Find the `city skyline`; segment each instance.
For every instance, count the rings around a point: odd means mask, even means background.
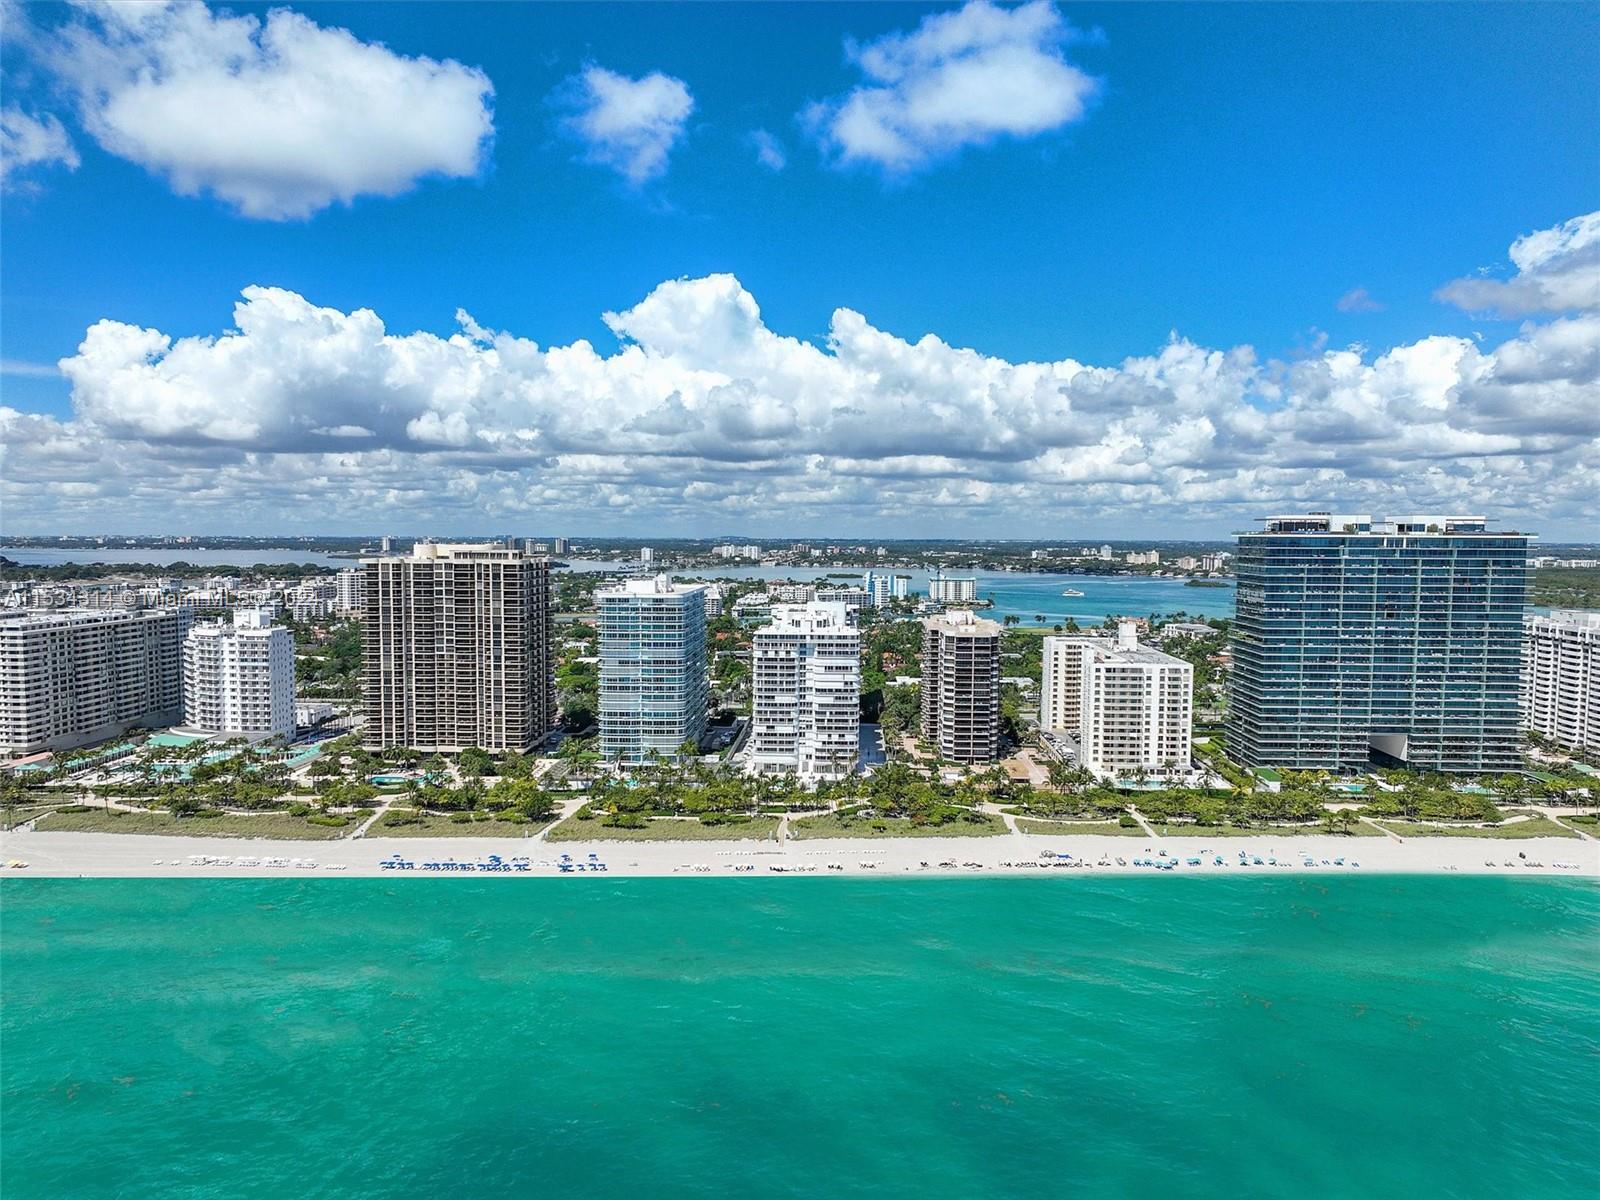
[[[1338,3],[1190,0],[0,0],[0,1119],[4,1197],[328,1196],[585,1194],[984,1197],[1579,1197],[1600,1173],[1600,958],[1600,0]],[[1392,1133],[1353,1152],[1349,1131]]]
[[[378,6],[7,9],[0,434],[5,533],[97,531],[112,511],[129,531],[281,532],[286,519],[319,529],[561,527],[589,534],[777,536],[1136,537],[1220,539],[1264,514],[1330,498],[1351,511],[1519,511],[1547,543],[1592,537],[1600,444],[1600,120],[1583,100],[1600,80],[1590,7],[1383,9],[995,5],[754,7],[725,9]],[[306,118],[287,130],[269,120],[277,96],[304,97]],[[1257,60],[1262,38],[1296,61],[1291,75]],[[1026,103],[1000,103],[1008,77],[1027,80]]]

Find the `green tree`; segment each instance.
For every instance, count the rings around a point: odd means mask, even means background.
[[[458,759],[458,768],[463,776],[469,778],[480,778],[494,772],[494,761],[487,751],[477,746],[470,746],[460,752]]]

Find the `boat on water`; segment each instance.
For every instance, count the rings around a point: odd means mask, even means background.
[[[1081,590],[1070,588],[1062,590],[1061,595],[1065,597],[1082,597],[1086,594]]]

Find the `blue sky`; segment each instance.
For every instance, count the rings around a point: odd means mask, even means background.
[[[1540,304],[1450,303],[1439,291],[1486,268],[1491,282],[1530,276],[1506,257],[1514,241],[1600,208],[1600,8],[1556,5],[1029,5],[1042,32],[998,36],[1062,103],[1015,122],[982,111],[1007,72],[985,73],[983,12],[915,5],[371,5],[305,6],[312,29],[401,62],[459,63],[451,85],[374,96],[370,129],[267,122],[224,89],[209,123],[192,117],[206,80],[179,94],[179,132],[157,102],[122,110],[84,96],[125,85],[142,53],[176,82],[179,57],[209,53],[211,25],[192,18],[138,34],[57,7],[30,7],[3,50],[6,107],[58,131],[77,163],[15,154],[4,184],[0,311],[10,486],[0,526],[12,530],[202,527],[498,529],[518,520],[583,531],[926,534],[949,519],[953,532],[1133,536],[1148,528],[1212,534],[1301,499],[1377,508],[1464,505],[1569,537],[1593,533],[1593,487],[1572,472],[1595,448],[1593,371],[1516,374],[1494,352],[1594,357],[1587,231],[1559,235],[1578,295]],[[369,378],[298,343],[317,310],[373,310],[390,335],[451,335],[464,308],[494,357],[456,364],[392,406],[393,364]],[[101,352],[69,378],[52,371],[102,319],[180,339],[225,335],[244,287],[279,289],[301,303],[256,339],[247,377]],[[348,152],[358,194],[285,216],[216,194],[214,165],[251,136],[285,140],[281,155],[233,171],[316,172]],[[831,123],[856,89],[901,85],[893,101],[918,133],[909,163],[874,155]],[[544,364],[506,381],[495,334],[557,348],[586,338],[603,361],[629,342],[655,374],[604,361],[575,383]],[[589,70],[603,70],[657,124],[605,141]],[[1440,434],[1379,449],[1349,431],[1369,403],[1378,421],[1414,428],[1419,403]],[[419,161],[457,164],[373,189],[391,136]],[[469,72],[481,73],[491,134],[475,150],[449,131],[480,110]],[[334,447],[297,437],[326,405],[350,432]],[[830,343],[838,309],[861,315],[871,336]],[[874,46],[916,79],[866,78]],[[697,436],[668,444],[658,425],[686,411]],[[568,409],[641,435],[607,442]],[[1289,409],[1294,427],[1255,428],[1252,415]],[[215,420],[237,386],[250,420]],[[1042,383],[1012,366],[1071,363]],[[362,405],[403,409],[391,434]],[[952,61],[977,64],[958,87],[942,72]],[[664,282],[735,278],[654,296]],[[273,180],[269,204],[285,205],[296,184]],[[921,103],[939,106],[941,125],[915,125]],[[785,338],[821,349],[797,366]],[[268,12],[233,4],[210,19]]]

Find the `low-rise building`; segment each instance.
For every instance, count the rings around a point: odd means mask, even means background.
[[[1208,637],[1217,633],[1218,629],[1202,622],[1173,621],[1162,625],[1155,633],[1155,640],[1163,645],[1168,641],[1191,637]]]
[[[294,722],[297,729],[306,729],[315,727],[332,718],[335,712],[334,707],[330,702],[302,700],[294,703]]]
[[[736,599],[732,606],[732,616],[744,625],[763,624],[770,620],[774,599],[768,592],[748,593]]]
[[[870,607],[868,594],[863,588],[849,586],[841,587],[822,586],[815,589],[814,602],[826,604],[838,604],[843,606],[851,623],[857,623],[862,607]]]

